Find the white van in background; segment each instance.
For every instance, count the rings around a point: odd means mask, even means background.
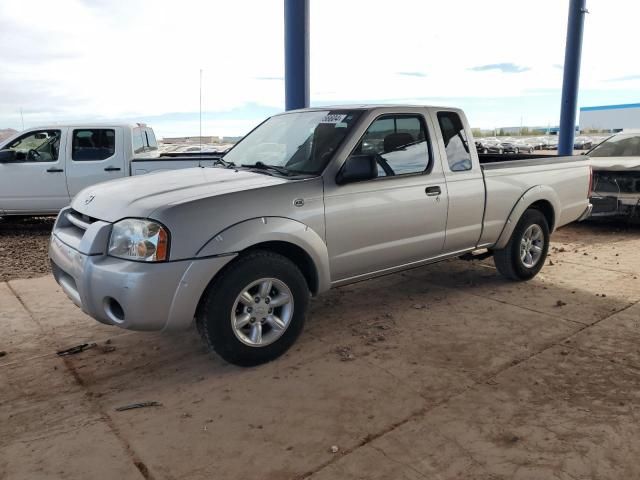
[[[217,161],[215,157],[200,158],[192,156],[181,158],[165,158],[159,156],[157,142],[153,129],[141,123],[131,124],[91,124],[60,125],[32,128],[13,136],[0,144],[0,216],[15,215],[41,215],[54,214],[67,205],[78,192],[88,186],[102,182],[127,176],[148,173],[153,171],[202,166],[210,166]]]

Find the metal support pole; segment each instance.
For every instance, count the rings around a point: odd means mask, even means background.
[[[310,95],[309,90],[309,74],[310,70],[309,53],[309,0],[284,0],[285,60],[285,109],[289,110],[308,107]]]
[[[579,80],[584,24],[584,16],[588,12],[586,8],[586,0],[570,0],[565,54],[560,121],[558,155],[572,155],[573,151],[575,131],[577,103],[579,87]]]

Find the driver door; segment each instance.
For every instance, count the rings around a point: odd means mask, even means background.
[[[7,214],[53,214],[69,204],[70,198],[67,189],[65,173],[65,158],[63,153],[68,129],[41,129],[27,132],[3,147],[3,151],[7,150],[14,152],[0,164],[0,210]]]
[[[388,114],[377,118],[369,127],[353,153],[376,156],[378,173],[374,179],[339,185],[325,185],[326,236],[330,259],[331,277],[333,283],[345,282],[360,277],[385,271],[435,257],[442,253],[447,219],[448,198],[444,175],[430,146],[426,119],[421,113],[409,114]]]

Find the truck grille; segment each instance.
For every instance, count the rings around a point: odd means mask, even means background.
[[[63,210],[57,221],[53,234],[64,243],[76,249],[78,249],[82,240],[90,226],[100,220],[90,217],[70,208]]]
[[[93,223],[97,220],[72,209],[70,209],[66,212],[65,216],[67,220],[70,224],[83,231],[86,231],[92,223]]]

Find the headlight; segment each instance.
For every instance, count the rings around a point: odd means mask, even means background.
[[[124,219],[114,224],[112,230],[109,242],[108,253],[111,256],[131,260],[149,262],[161,262],[168,260],[168,243],[169,235],[167,230],[161,225],[153,221],[140,219]]]

